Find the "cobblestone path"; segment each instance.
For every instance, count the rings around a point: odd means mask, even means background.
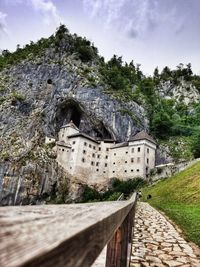
[[[194,252],[191,246],[186,242],[169,222],[165,218],[165,217],[153,208],[147,203],[139,203],[136,214],[135,228],[131,260],[131,267],[144,267],[155,266],[159,267],[166,266],[173,267],[177,266],[186,267],[200,267],[200,262]]]

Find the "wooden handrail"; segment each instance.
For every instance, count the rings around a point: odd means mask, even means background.
[[[106,267],[127,267],[129,263],[131,236],[132,238],[132,226],[137,196],[134,194],[129,201],[104,202],[81,204],[59,205],[30,206],[4,207],[0,208],[0,267],[87,267],[91,266],[106,244],[108,244]]]
[[[123,193],[118,197],[117,201],[123,200],[124,198],[124,193]]]

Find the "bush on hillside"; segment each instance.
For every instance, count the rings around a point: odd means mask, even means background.
[[[192,138],[191,146],[192,152],[195,158],[199,158],[200,156],[200,131],[197,132],[197,133],[193,135],[193,140]]]
[[[82,203],[86,202],[101,201],[112,201],[117,200],[119,196],[123,193],[127,196],[147,184],[147,182],[140,178],[130,179],[126,181],[123,181],[116,178],[115,178],[111,180],[111,182],[110,189],[104,192],[105,193],[99,193],[96,189],[92,188],[87,185],[84,188],[82,196]]]

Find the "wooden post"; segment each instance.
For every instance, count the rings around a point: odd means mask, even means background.
[[[107,250],[106,263],[106,267],[128,267],[130,263],[130,258],[132,245],[132,238],[133,222],[135,210],[135,205],[134,205],[126,217],[122,224],[117,230],[108,244]]]

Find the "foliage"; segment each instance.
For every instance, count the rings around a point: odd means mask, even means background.
[[[11,97],[13,101],[19,101],[20,102],[25,100],[25,95],[24,97],[21,93],[14,91],[13,93],[12,91]]]
[[[116,178],[115,178],[111,180],[111,188],[103,193],[99,193],[98,191],[93,188],[92,188],[87,185],[84,188],[82,196],[82,202],[86,202],[103,201],[110,201],[117,200],[119,196],[123,193],[126,195],[130,195],[133,192],[137,190],[143,186],[147,184],[146,183],[143,179],[140,178],[130,179],[126,181],[123,181]]]
[[[0,105],[2,105],[6,100],[6,98],[2,96],[0,96]]]
[[[146,183],[147,182],[140,178],[130,179],[126,181],[124,181],[114,178],[112,182],[112,187],[115,192],[118,192],[123,193],[127,195],[131,194],[133,192],[141,187],[143,187]]]
[[[195,158],[199,158],[200,156],[200,130],[194,134],[193,137],[191,144],[191,147]]]
[[[101,196],[99,192],[96,190],[92,188],[87,185],[84,188],[82,196],[82,202],[86,203],[85,202],[95,201],[99,201],[101,200]]]
[[[200,163],[198,162],[185,170],[179,173],[172,177],[159,182],[155,185],[148,187],[142,190],[143,195],[143,199],[146,200],[149,193],[153,197],[149,200],[150,204],[163,211],[181,227],[188,239],[200,245],[200,231],[199,233],[200,225]]]

